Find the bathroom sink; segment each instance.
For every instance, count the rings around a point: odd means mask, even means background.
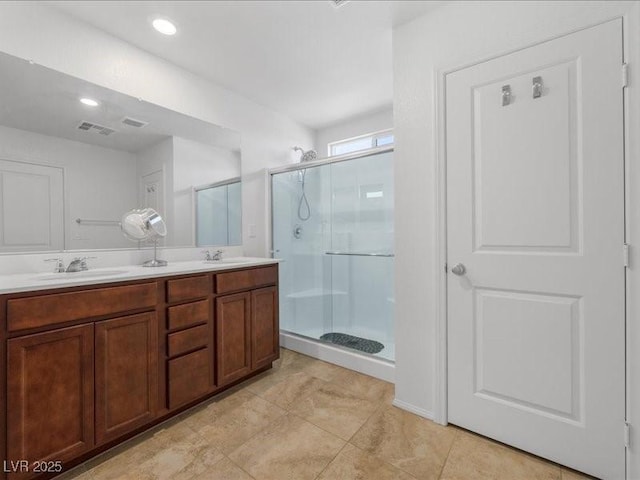
[[[87,271],[63,273],[44,274],[34,277],[33,280],[42,281],[71,280],[89,278],[96,278],[120,275],[129,272],[126,270],[101,270],[93,271],[89,270]]]
[[[239,264],[251,262],[254,260],[252,259],[243,258],[239,257],[234,257],[236,258],[224,258],[220,260],[205,260],[204,263],[209,264]]]

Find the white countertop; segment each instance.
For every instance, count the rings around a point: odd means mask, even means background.
[[[280,261],[276,259],[245,257],[236,257],[234,258],[226,258],[219,262],[214,261],[206,262],[202,260],[170,262],[166,267],[145,267],[138,265],[132,266],[130,265],[90,269],[84,272],[66,273],[35,273],[0,275],[0,294],[45,290],[77,286],[101,284],[179,275],[194,273],[234,269],[264,265],[275,264]]]

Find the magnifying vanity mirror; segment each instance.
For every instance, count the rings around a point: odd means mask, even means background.
[[[158,240],[166,236],[167,234],[166,224],[160,215],[154,210],[150,208],[135,209],[123,215],[120,226],[125,237],[133,241],[153,241],[154,251],[154,258],[144,263],[143,266],[150,267],[156,267],[167,266],[167,261],[157,259],[157,248]]]
[[[0,253],[100,249],[136,248],[121,233],[119,227],[122,213],[137,209],[154,209],[166,222],[166,235],[157,237],[157,244],[164,247],[185,247],[241,244],[240,195],[241,158],[239,133],[52,70],[0,52]],[[139,242],[137,249],[148,247],[148,243]]]

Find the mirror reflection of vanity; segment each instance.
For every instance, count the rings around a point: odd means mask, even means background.
[[[161,214],[167,225],[167,235],[158,244],[165,247],[185,247],[241,244],[240,145],[239,133],[146,102],[5,54],[0,54],[0,253],[129,248],[140,246],[124,238],[120,231],[119,222],[123,213],[135,208],[151,207]]]

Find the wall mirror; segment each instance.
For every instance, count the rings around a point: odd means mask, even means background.
[[[240,193],[241,159],[239,133],[58,72],[0,52],[0,253],[66,250],[131,248],[132,244],[120,233],[119,222],[124,213],[134,208],[153,208],[166,220],[167,234],[158,244],[167,247],[179,247],[241,244]]]

